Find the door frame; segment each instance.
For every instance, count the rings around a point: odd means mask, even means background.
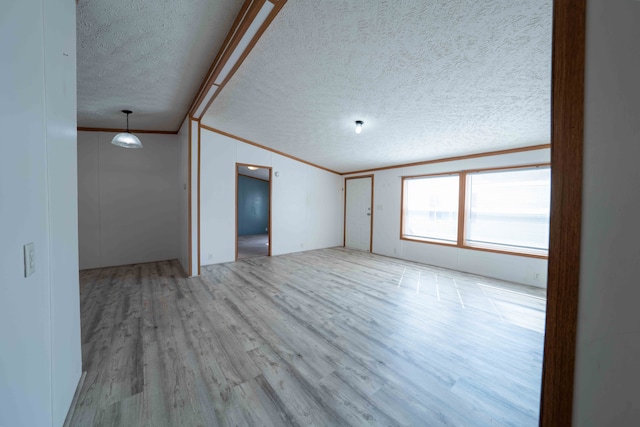
[[[350,177],[346,177],[344,180],[344,207],[343,230],[343,247],[346,247],[346,230],[347,226],[346,222],[347,210],[347,181],[351,180],[369,178],[371,178],[371,207],[370,230],[369,253],[373,253],[372,248],[373,235],[374,213],[374,174],[369,174],[367,175],[362,175]]]
[[[548,264],[547,302],[539,422],[540,426],[572,425],[579,283],[580,273],[580,258],[583,169],[585,47],[586,27],[586,0],[554,0],[553,6],[551,117],[551,166],[552,170],[550,234]]]
[[[235,173],[236,177],[235,182],[235,261],[238,261],[238,192],[239,176],[241,175],[238,170],[239,166],[250,166],[269,170],[269,199],[268,222],[268,256],[272,256],[272,202],[273,180],[273,172],[271,166],[264,166],[255,164],[241,163],[236,162],[235,167]]]

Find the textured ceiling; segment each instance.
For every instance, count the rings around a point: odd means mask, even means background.
[[[550,81],[552,0],[432,0],[396,1],[346,0],[322,1],[289,0],[207,112],[202,122],[208,125],[339,172],[351,171],[450,156],[550,143]],[[364,120],[363,132],[357,136],[354,131],[354,120]]]
[[[130,127],[136,129],[165,130],[174,131],[178,129],[203,79],[242,5],[244,0],[79,0],[77,7],[77,69],[78,127],[121,128],[125,126],[125,117],[119,110],[131,108]]]

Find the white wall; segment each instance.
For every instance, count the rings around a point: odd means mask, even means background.
[[[233,261],[235,257],[235,173],[236,162],[273,167],[272,200],[272,255],[337,246],[342,244],[343,199],[342,186],[343,180],[340,176],[210,131],[201,129],[201,247],[202,265]]]
[[[580,426],[610,426],[637,425],[640,418],[640,311],[638,307],[640,300],[640,229],[639,225],[640,211],[640,103],[640,56],[637,49],[640,36],[640,1],[587,0],[587,18],[584,165],[581,264],[574,406],[574,424]]]
[[[61,0],[8,0],[3,3],[0,18],[0,55],[3,59],[0,70],[0,124],[3,134],[0,150],[0,426],[60,426],[64,421],[81,373],[76,186],[76,98],[75,3]],[[36,272],[25,279],[23,268],[23,245],[30,242],[35,244]]]
[[[189,211],[188,206],[189,202],[188,175],[188,156],[190,140],[189,139],[189,130],[190,120],[186,117],[177,135],[179,155],[177,199],[178,201],[178,226],[177,230],[178,242],[178,258],[185,272],[189,273],[189,228],[188,217]]]
[[[62,425],[66,416],[77,385],[82,366],[80,346],[80,310],[78,278],[77,172],[75,168],[77,145],[76,129],[77,125],[76,84],[76,62],[75,3],[67,1],[44,1],[45,93],[48,169],[50,254],[51,318],[52,425]],[[62,24],[66,30],[59,29]]]
[[[547,275],[547,261],[542,259],[495,253],[426,243],[400,240],[401,192],[402,176],[450,172],[473,169],[532,164],[550,162],[550,149],[543,149],[495,156],[491,156],[417,166],[384,170],[374,172],[373,252],[379,254],[438,266],[539,287],[546,287]],[[539,278],[535,280],[535,273]]]
[[[180,150],[177,135],[151,134],[138,134],[144,148],[139,150],[126,149],[112,145],[110,141],[115,134],[106,132],[78,132],[78,192],[80,268],[85,269],[171,259],[178,258],[178,173]]]

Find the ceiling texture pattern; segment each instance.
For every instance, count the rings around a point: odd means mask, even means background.
[[[550,143],[550,92],[552,1],[470,0],[391,1],[339,0],[328,2],[289,0],[202,119],[204,124],[340,172],[351,171],[453,156]],[[363,132],[357,136],[354,131],[356,120],[364,120]]]
[[[550,142],[550,101],[552,0],[409,0],[405,1],[367,0],[288,0],[234,75],[218,95],[202,119],[203,124],[338,172],[346,172],[469,154],[543,144]],[[244,1],[238,0],[116,0],[108,2],[81,0],[78,5],[78,127],[121,128],[125,125],[121,109],[132,108],[131,129],[176,131]],[[365,121],[361,135],[354,132],[356,119]]]
[[[125,127],[125,116],[119,110],[128,109],[134,111],[129,120],[132,129],[175,131],[179,128],[202,81],[242,5],[244,0],[79,0],[77,7],[77,71],[78,127],[121,128]]]

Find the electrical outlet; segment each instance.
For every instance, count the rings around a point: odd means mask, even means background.
[[[213,254],[209,253],[208,256],[208,260],[211,261],[213,260]]]
[[[33,242],[24,245],[24,271],[25,277],[27,277],[34,273],[36,268],[35,261],[35,248]]]
[[[533,276],[533,277],[535,281],[539,281],[540,279],[540,273],[536,272],[535,272]]]

